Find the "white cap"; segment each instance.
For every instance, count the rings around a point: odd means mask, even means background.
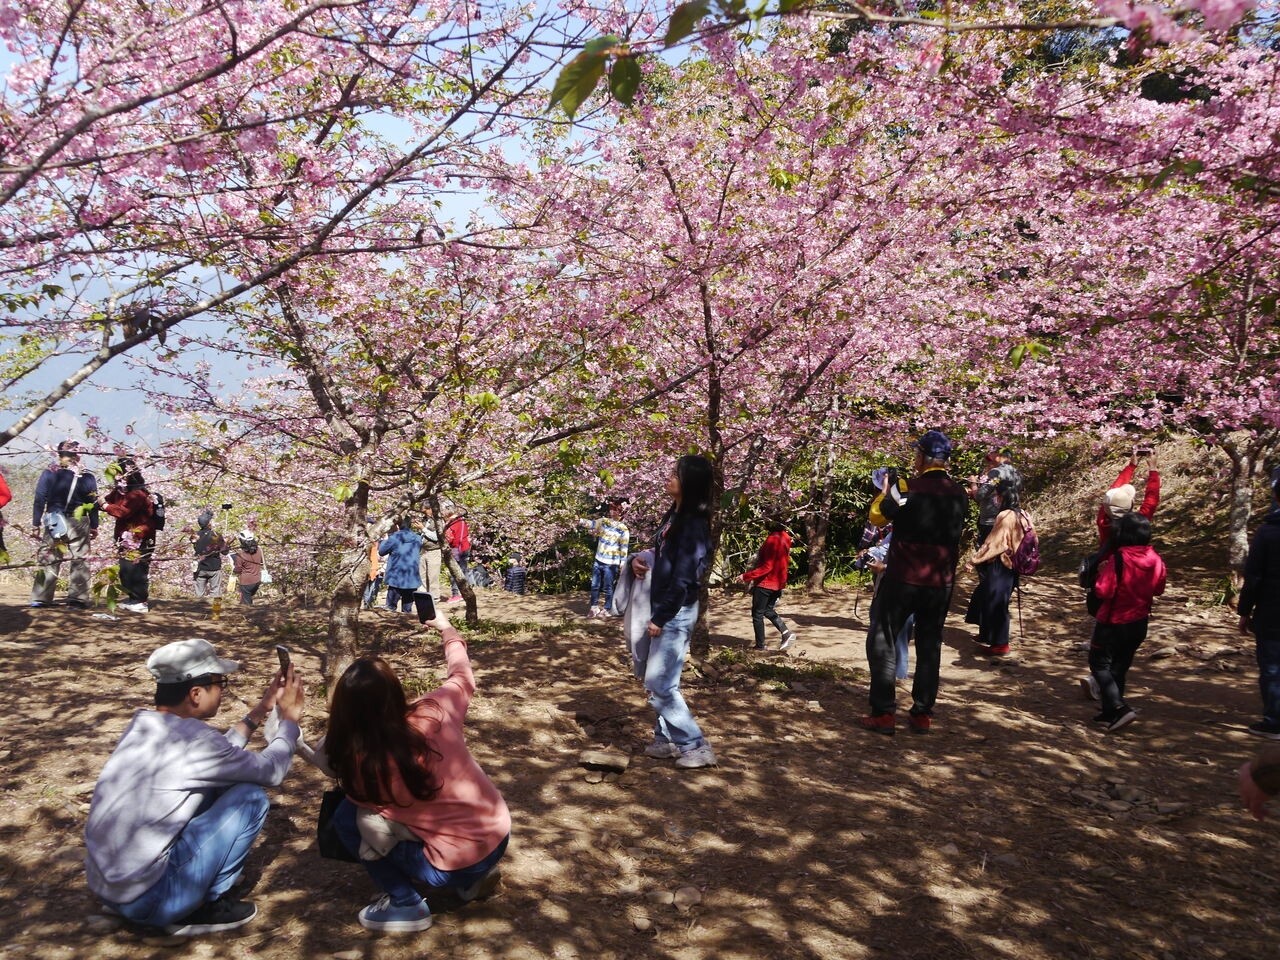
[[[215,674],[224,675],[240,671],[240,663],[220,658],[211,642],[199,637],[169,643],[156,650],[147,661],[147,669],[159,683],[179,683],[199,676]]]
[[[254,541],[256,538],[255,534],[247,528],[240,531],[237,535],[239,540],[248,541]]]

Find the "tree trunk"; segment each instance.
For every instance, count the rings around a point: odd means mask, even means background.
[[[812,592],[819,592],[823,590],[827,571],[827,548],[830,525],[832,494],[830,474],[815,488],[811,508],[805,517],[805,531],[808,561],[807,589]]]
[[[328,690],[333,690],[339,677],[362,650],[359,616],[364,587],[367,583],[369,570],[366,519],[368,498],[368,485],[362,482],[357,485],[355,493],[344,503],[349,543],[358,544],[344,551],[344,563],[331,600],[323,673]]]
[[[477,598],[474,589],[463,574],[460,565],[446,544],[442,549],[442,561],[448,570],[455,590],[463,597],[465,609],[465,622],[472,627],[478,623],[478,613]]]

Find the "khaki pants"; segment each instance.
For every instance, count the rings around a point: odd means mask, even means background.
[[[68,580],[68,600],[88,604],[90,597],[90,575],[87,559],[89,555],[91,536],[91,522],[88,518],[77,519],[68,514],[67,519],[69,538],[63,541],[57,541],[43,534],[41,544],[37,552],[37,560],[41,565],[35,576],[31,596],[32,602],[49,603],[53,600],[62,563],[69,562]]]
[[[422,583],[422,589],[436,599],[448,599],[441,594],[441,580],[442,554],[439,548],[432,549],[424,548],[421,553],[420,564],[420,579]]]

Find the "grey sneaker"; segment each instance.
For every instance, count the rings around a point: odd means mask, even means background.
[[[421,900],[416,904],[408,906],[397,906],[392,903],[390,895],[384,895],[359,911],[358,918],[360,925],[366,929],[380,932],[403,933],[419,932],[431,928],[433,921],[433,917],[427,904]]]
[[[1107,732],[1115,732],[1130,724],[1137,719],[1137,713],[1132,709],[1127,707],[1122,709],[1115,719],[1110,722],[1107,727]]]
[[[793,631],[787,630],[783,635],[778,649],[781,651],[786,650],[791,646],[795,639],[795,635]]]
[[[680,754],[675,763],[677,767],[688,769],[714,766],[717,762],[712,748],[708,745],[704,745]]]
[[[1100,690],[1098,682],[1092,674],[1080,677],[1080,684],[1086,696],[1095,701],[1100,701]]]
[[[644,755],[652,758],[661,759],[671,759],[681,757],[681,750],[673,743],[666,741],[655,740],[644,748]]]

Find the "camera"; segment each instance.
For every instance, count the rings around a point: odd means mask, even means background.
[[[221,506],[222,511],[229,511],[233,509],[233,505],[228,502],[224,502]]]

